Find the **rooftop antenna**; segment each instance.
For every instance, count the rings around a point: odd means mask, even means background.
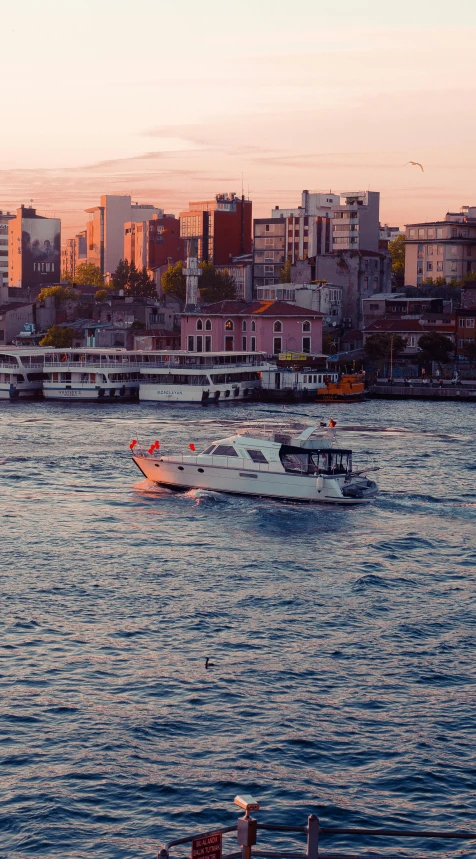
[[[242,198],[244,198],[244,191],[243,176],[243,172],[242,170],[241,177],[241,178]]]

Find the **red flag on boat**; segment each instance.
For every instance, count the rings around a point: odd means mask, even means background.
[[[160,447],[160,443],[157,439],[154,444],[154,447],[157,449],[161,448]]]
[[[133,439],[135,440],[132,440],[129,446],[132,451],[133,449],[137,443],[137,440]]]
[[[149,455],[152,455],[155,449],[155,447],[153,444],[148,450]]]
[[[329,423],[329,427],[334,428],[336,425],[336,420],[335,422],[331,416]]]
[[[195,449],[196,449],[194,444],[190,442],[189,447],[191,451],[195,451]]]

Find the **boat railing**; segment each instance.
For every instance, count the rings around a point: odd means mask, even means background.
[[[204,456],[199,454],[195,455],[189,454],[170,454],[174,462],[184,463],[188,465],[196,465],[200,467],[206,466],[211,467],[218,467],[240,469],[251,472],[267,472],[276,470],[272,467],[276,462],[261,463],[252,461],[238,456],[219,456],[219,462],[213,461],[207,462]],[[159,464],[162,454],[158,450],[150,454],[142,450],[142,455],[148,458],[155,459]],[[218,459],[218,457],[209,456],[208,459]]]
[[[21,361],[20,363],[16,361],[10,362],[0,361],[0,369],[12,371],[13,370],[18,372],[32,370],[42,370],[44,365],[43,366],[43,361],[36,363],[27,364]]]
[[[210,859],[251,859],[256,856],[268,859],[387,859],[391,856],[401,859],[421,859],[423,854],[448,858],[451,844],[459,856],[464,842],[476,841],[476,831],[470,831],[377,827],[323,826],[316,814],[309,815],[306,824],[297,825],[269,823],[261,823],[251,817],[247,808],[245,816],[238,819],[236,824],[195,833],[168,842],[158,853],[157,859],[170,859],[171,853],[178,858],[174,848],[191,843],[188,855],[195,859],[201,856]],[[275,833],[279,837],[281,845],[257,847],[259,832]],[[369,844],[381,843],[384,838],[384,854],[377,852],[361,852],[358,847],[348,847],[347,843],[364,842],[366,849]],[[329,852],[321,849],[321,841],[327,842],[339,838],[339,852]],[[223,837],[236,832],[235,845],[228,844],[225,851],[222,846]],[[403,839],[412,839],[411,848],[414,852],[399,852]],[[285,835],[292,837],[292,844],[281,847]],[[299,850],[298,836],[305,836],[305,842]],[[259,810],[258,804],[253,802],[252,811]]]
[[[97,359],[82,362],[78,361],[45,361],[44,366],[45,371],[52,372],[71,372],[75,371],[80,372],[94,372],[95,369],[113,369],[119,371],[140,370],[143,366],[140,362],[128,361],[101,361]]]

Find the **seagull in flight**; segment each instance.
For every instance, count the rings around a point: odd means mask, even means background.
[[[423,165],[419,162],[412,161],[408,161],[404,166],[406,166],[409,164],[413,165],[411,166],[416,166],[420,167],[421,171],[424,172],[424,170]]]

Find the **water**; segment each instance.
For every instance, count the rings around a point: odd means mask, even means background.
[[[2,489],[0,723],[0,857],[152,857],[162,841],[215,825],[230,825],[238,815],[231,802],[236,792],[252,792],[262,803],[259,820],[301,824],[315,811],[325,824],[421,826],[476,829],[474,726],[475,666],[475,506],[474,405],[370,402],[352,405],[181,407],[129,404],[1,403],[0,477]],[[353,448],[357,459],[372,452],[383,468],[377,478],[382,491],[375,505],[356,508],[318,507],[192,491],[178,495],[149,485],[130,462],[129,439],[161,440],[162,450],[186,450],[189,441],[199,446],[228,434],[235,421],[276,423],[294,413],[327,419],[331,410],[339,425],[366,428],[340,432],[338,441]],[[453,846],[455,856],[474,856],[474,846]],[[205,672],[206,655],[216,664]],[[335,839],[327,848],[349,843]]]

